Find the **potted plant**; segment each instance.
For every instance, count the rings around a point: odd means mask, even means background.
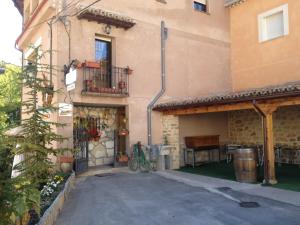
[[[130,75],[134,72],[133,71],[128,65],[125,69],[125,73],[129,75]]]
[[[121,80],[122,81],[119,81],[118,85],[119,89],[125,89],[127,86],[125,81]]]
[[[67,173],[71,172],[73,167],[74,158],[71,156],[60,156],[59,159],[60,167],[62,171],[62,172]]]
[[[120,152],[118,156],[118,162],[123,163],[127,163],[128,161],[129,160],[127,155],[122,152]]]

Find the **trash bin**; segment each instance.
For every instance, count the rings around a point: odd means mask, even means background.
[[[242,148],[235,150],[234,157],[234,165],[236,180],[240,182],[247,183],[253,183],[257,182],[257,152],[255,149],[251,148]]]

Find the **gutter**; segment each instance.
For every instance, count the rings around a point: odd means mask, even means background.
[[[168,30],[167,29],[165,26],[165,22],[163,21],[161,21],[161,89],[159,92],[153,99],[149,104],[147,107],[147,129],[148,141],[148,145],[152,145],[152,110],[154,106],[161,96],[165,93],[166,87],[166,79],[165,54],[165,50],[167,35]]]
[[[21,71],[23,74],[24,68],[24,54],[23,50],[19,49],[17,46],[17,42],[15,42],[15,49],[21,52],[22,56],[21,61],[22,59],[21,66]],[[23,103],[23,83],[22,81],[21,92],[21,103]],[[21,104],[20,113],[20,121],[22,121],[22,106]]]

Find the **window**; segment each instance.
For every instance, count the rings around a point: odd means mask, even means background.
[[[208,7],[207,0],[197,0],[199,1],[194,1],[193,5],[194,9],[198,11],[207,13],[208,11]]]
[[[96,61],[100,61],[104,62],[104,61],[109,63],[111,60],[111,40],[107,39],[95,39],[95,59]]]
[[[284,5],[276,8],[261,14],[258,16],[259,34],[259,41],[262,42],[274,39],[280,37],[285,36],[289,34],[289,33],[288,3]]]

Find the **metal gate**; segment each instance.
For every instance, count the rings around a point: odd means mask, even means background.
[[[88,148],[89,144],[88,141],[89,139],[88,130],[85,124],[84,118],[75,118],[74,122],[73,131],[73,138],[74,148],[77,150],[75,156],[75,171],[76,173],[80,173],[84,172],[88,170],[88,154],[89,150]]]

